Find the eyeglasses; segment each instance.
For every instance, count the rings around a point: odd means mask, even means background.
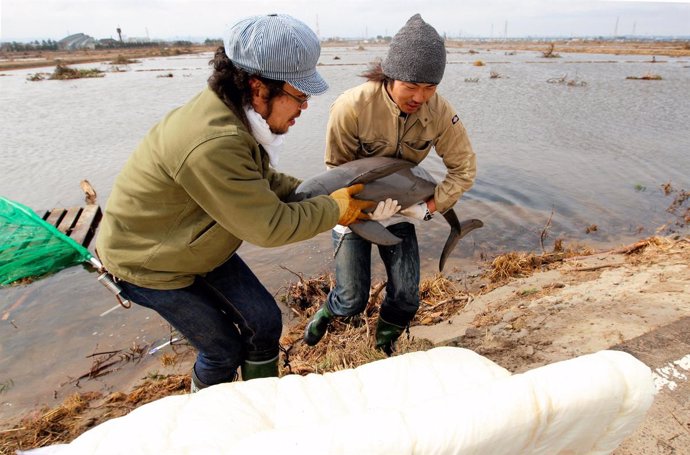
[[[298,103],[300,109],[306,109],[307,105],[308,102],[311,97],[311,95],[306,95],[298,96],[291,93],[280,87],[280,91],[294,100]]]

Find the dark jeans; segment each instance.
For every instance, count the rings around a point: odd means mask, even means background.
[[[381,317],[388,322],[401,326],[406,326],[414,316],[419,306],[420,261],[417,240],[414,225],[405,222],[388,226],[387,229],[397,236],[403,239],[400,244],[392,246],[377,246],[387,273],[386,295],[381,307]],[[362,313],[367,305],[371,283],[371,251],[372,243],[353,233],[342,235],[333,230],[332,235],[334,246],[337,250],[335,257],[336,273],[336,287],[329,293],[326,305],[331,313],[337,316],[346,317]]]
[[[124,281],[119,282],[125,296],[134,302],[157,312],[183,335],[199,351],[194,367],[197,377],[204,383],[208,385],[232,381],[238,368],[244,360],[268,360],[278,355],[282,324],[281,312],[272,296],[236,253],[225,263],[205,276],[198,276],[190,287],[172,290],[160,290],[140,287]]]

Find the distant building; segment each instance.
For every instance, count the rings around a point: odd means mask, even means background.
[[[110,48],[117,47],[121,44],[121,42],[112,38],[106,38],[104,39],[100,39],[97,44],[102,47]]]
[[[127,37],[126,40],[127,43],[134,44],[150,43],[151,42],[150,38],[146,37]]]
[[[63,50],[95,49],[96,44],[96,40],[89,36],[82,33],[77,33],[64,38],[58,42],[58,49]]]

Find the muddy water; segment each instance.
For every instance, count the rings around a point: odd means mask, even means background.
[[[440,92],[455,105],[477,152],[479,173],[475,186],[455,208],[462,217],[482,218],[487,226],[464,239],[447,266],[457,277],[474,270],[481,256],[508,250],[540,250],[539,234],[552,215],[546,248],[557,238],[599,246],[617,245],[652,233],[662,225],[673,227],[676,218],[665,210],[674,198],[663,194],[659,185],[670,182],[675,189],[690,190],[690,61],[657,57],[654,64],[645,56],[564,55],[559,59],[543,59],[536,53],[523,52],[513,55],[480,49],[477,55],[451,49]],[[37,209],[81,204],[84,200],[78,183],[86,177],[98,191],[99,202],[104,205],[117,172],[145,132],[169,110],[191,98],[206,83],[208,55],[145,60],[98,79],[28,82],[26,76],[41,70],[7,71],[0,78],[0,157],[0,194]],[[171,330],[156,314],[142,308],[110,310],[116,303],[85,268],[74,267],[28,286],[0,290],[0,391],[0,418],[12,416],[38,404],[55,404],[77,388],[73,379],[90,370],[92,353],[127,348],[132,344],[155,346],[167,340]],[[315,98],[286,138],[286,146],[278,168],[301,178],[323,170],[322,154],[328,107],[339,92],[360,82],[358,75],[372,59],[383,55],[386,49],[324,48],[319,69],[332,86],[327,94]],[[330,270],[332,253],[328,232],[308,242],[272,249],[244,245],[240,252],[271,291],[278,294],[297,272],[306,276]],[[434,272],[447,231],[442,221],[434,219],[419,234],[424,275]],[[147,356],[140,364],[128,364],[120,373],[122,378],[79,382],[80,390],[111,388],[116,381],[134,381],[159,362],[155,356]],[[443,174],[439,158],[431,156],[424,165],[439,178]],[[641,76],[651,72],[663,76],[661,81],[626,80],[626,76]],[[563,77],[586,85],[575,87],[546,81]],[[81,67],[113,70],[109,64],[88,64]],[[586,234],[586,228],[595,225],[596,231]],[[376,272],[380,277],[383,270],[377,262]],[[490,78],[492,70],[501,77]],[[479,59],[485,66],[472,65]]]

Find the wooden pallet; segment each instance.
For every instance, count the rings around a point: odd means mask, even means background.
[[[54,226],[61,232],[69,236],[76,242],[87,248],[93,238],[99,223],[102,217],[102,212],[99,205],[95,204],[88,204],[82,207],[60,208],[55,208],[38,213],[44,220]]]

